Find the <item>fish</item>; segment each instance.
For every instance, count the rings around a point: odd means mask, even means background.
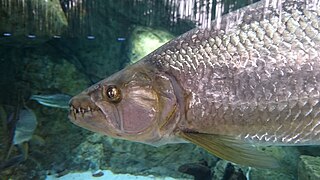
[[[51,94],[49,95],[33,95],[29,98],[32,100],[34,100],[41,104],[45,106],[52,107],[56,108],[69,109],[69,102],[71,98],[71,96],[70,95],[62,94]]]
[[[20,110],[19,118],[15,127],[14,135],[13,140],[13,144],[16,145],[21,144],[30,140],[31,139],[32,139],[33,134],[37,126],[37,119],[35,114],[32,109],[26,108],[25,108]]]
[[[277,158],[260,150],[260,146],[287,146],[320,145],[320,34],[320,0],[309,1],[301,0],[263,0],[222,16],[217,20],[213,21],[210,28],[198,28],[191,30],[172,40],[151,53],[138,62],[123,69],[91,86],[72,98],[70,102],[69,119],[75,124],[86,129],[112,137],[157,146],[173,143],[193,143],[203,148],[213,155],[235,163],[254,167],[269,168],[281,168],[281,161]]]

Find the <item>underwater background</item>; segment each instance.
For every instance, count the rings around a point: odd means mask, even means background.
[[[285,172],[234,165],[211,155],[204,150],[192,144],[165,145],[158,148],[138,143],[114,139],[94,133],[73,125],[67,117],[69,99],[91,85],[133,63],[168,41],[195,27],[206,27],[217,15],[224,14],[255,2],[254,0],[150,0],[0,0],[0,179],[61,179],[74,172],[89,172],[89,177],[111,179],[104,170],[110,170],[116,174],[132,174],[137,179],[145,177],[156,178],[219,180],[266,179],[320,179],[320,147],[267,147],[267,151],[276,155],[285,157],[287,167]],[[120,177],[125,179],[130,177]]]

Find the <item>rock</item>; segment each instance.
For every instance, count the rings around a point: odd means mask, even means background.
[[[320,157],[316,157],[304,155],[301,155],[300,157],[300,161],[298,167],[298,179],[301,180],[319,180],[320,178]]]
[[[278,171],[275,169],[264,169],[252,168],[249,174],[250,179],[254,180],[258,179],[259,180],[294,180],[296,176],[295,176],[292,174],[290,174]]]
[[[158,29],[154,29],[149,27],[136,26],[132,32],[129,41],[130,50],[129,51],[129,56],[130,60],[129,64],[132,64],[136,62],[156,49],[170,40],[174,38],[174,35],[166,31]]]
[[[282,165],[280,166],[285,166],[284,170],[289,174],[291,174],[295,176],[297,175],[297,167],[299,160],[300,153],[297,148],[298,147],[292,146],[270,146],[268,147],[260,147],[261,150],[273,157],[274,157],[280,161],[278,162]]]
[[[111,138],[98,134],[94,134],[87,137],[87,140],[80,144],[78,147],[73,150],[75,156],[70,159],[74,161],[73,165],[82,164],[89,164],[96,163],[98,169],[109,169],[116,173],[127,173],[135,175],[144,175],[167,176],[178,178],[186,178],[191,179],[193,177],[179,172],[178,168],[183,165],[189,163],[196,163],[202,160],[208,162],[208,167],[213,167],[215,164],[217,159],[213,156],[207,153],[202,149],[192,144],[179,144],[167,145],[156,148],[148,145],[121,140]],[[87,170],[83,166],[81,170]]]
[[[52,93],[47,91],[57,90],[53,93],[60,93],[72,95],[76,95],[84,89],[88,87],[89,82],[85,75],[78,71],[73,64],[70,63],[66,60],[62,58],[60,59],[55,59],[55,57],[48,55],[33,54],[33,55],[25,57],[25,61],[28,68],[23,71],[22,78],[29,82],[32,88],[32,94],[44,94],[45,91],[47,95]]]
[[[104,148],[102,143],[95,144],[97,143],[92,144],[92,143],[88,141],[84,141],[84,142],[80,144],[77,148],[73,150],[76,155],[74,163],[80,164],[82,163],[88,167],[83,167],[83,169],[89,169],[95,172],[95,171],[99,170],[102,162],[100,161],[105,160],[101,157],[104,157]],[[83,163],[83,162],[85,162],[87,163]]]
[[[194,176],[194,180],[212,180],[212,174],[213,174],[211,169],[208,165],[206,161],[201,161],[203,162],[193,163],[188,163],[183,165],[178,168],[178,171],[183,173],[188,174],[192,176]]]
[[[297,147],[300,153],[300,154],[314,156],[320,156],[320,147],[318,146],[301,146]]]
[[[297,175],[297,169],[298,159],[300,155],[300,154],[296,147],[285,147],[275,146],[272,146],[268,147],[260,147],[261,150],[273,157],[274,157],[280,161],[281,167],[276,169],[265,169],[252,167],[252,168],[249,175],[250,179],[269,180],[281,179],[282,180],[290,180],[294,179]]]
[[[239,165],[233,164],[227,161],[223,160],[219,160],[214,168],[213,179],[226,180],[231,180],[235,179],[240,180],[247,178],[245,176],[246,172],[250,169],[248,167]]]
[[[79,38],[70,38],[62,37],[59,41],[55,41],[55,47],[65,54],[70,56],[69,60],[76,59],[78,64],[83,70],[89,77],[92,82],[97,82],[118,71],[123,68],[126,61],[128,61],[127,53],[125,51],[125,45],[128,41],[118,41],[118,38],[126,36],[128,28],[126,24],[122,24],[118,22],[108,22],[112,20],[107,20],[101,19],[101,21],[106,21],[106,23],[101,23],[93,28],[99,33],[94,34],[95,39],[88,39],[83,36]],[[77,64],[74,61],[73,64]]]
[[[225,169],[226,167],[229,162],[224,160],[219,160],[215,166],[214,169],[214,173],[213,175],[214,179],[222,179],[223,175],[224,177]]]

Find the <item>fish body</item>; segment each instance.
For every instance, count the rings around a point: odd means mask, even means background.
[[[30,140],[32,137],[37,125],[37,119],[35,113],[30,109],[22,109],[20,110],[19,119],[15,127],[14,135],[13,140],[13,144],[17,145]]]
[[[87,129],[114,137],[155,145],[184,142],[189,141],[198,145],[219,157],[239,163],[255,166],[266,167],[278,167],[276,160],[268,157],[251,148],[251,144],[258,145],[320,145],[320,105],[319,101],[320,77],[320,5],[320,1],[288,0],[279,1],[269,0],[256,3],[221,17],[219,21],[213,21],[211,29],[194,29],[169,42],[144,58],[140,61],[105,79],[74,97],[70,102],[70,118],[74,123]]]
[[[68,102],[70,101],[71,97],[71,96],[64,94],[53,94],[49,95],[33,95],[29,98],[32,100],[34,100],[41,104],[45,106],[52,107],[56,108],[69,109],[69,105]]]

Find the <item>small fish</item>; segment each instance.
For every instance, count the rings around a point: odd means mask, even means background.
[[[30,140],[32,138],[34,130],[36,129],[37,123],[37,119],[35,113],[30,109],[24,109],[20,110],[19,118],[16,125],[14,133],[13,142],[13,144],[17,145]]]
[[[69,108],[69,102],[71,98],[71,96],[64,94],[55,94],[51,95],[33,95],[29,98],[32,100],[34,100],[41,104],[45,106],[58,108],[67,109]]]
[[[311,1],[299,0],[264,0],[221,17],[218,22],[214,20],[210,29],[194,29],[169,42],[138,62],[97,83],[73,98],[70,102],[70,111],[69,116],[72,122],[84,128],[113,137],[144,143],[156,146],[171,143],[180,143],[191,142],[205,149],[209,152],[223,159],[250,166],[269,168],[277,168],[281,166],[279,161],[254,147],[273,145],[279,146],[288,145],[320,145],[320,17],[320,0]]]

